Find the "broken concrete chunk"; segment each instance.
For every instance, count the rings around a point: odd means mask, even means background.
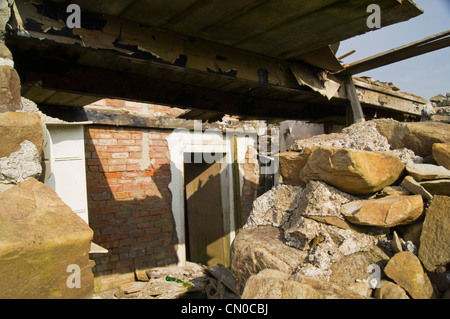
[[[421,195],[415,195],[411,196],[392,196],[376,199],[354,201],[342,206],[341,212],[349,222],[361,225],[384,227],[390,228],[395,226],[408,224],[419,218],[423,211],[423,201]]]
[[[399,158],[391,153],[387,152],[379,152],[363,151],[334,147],[317,147],[309,157],[307,163],[301,171],[300,176],[305,183],[311,180],[321,180],[341,190],[351,194],[368,194],[376,192],[390,185],[398,179],[404,168],[403,164]]]
[[[266,225],[280,227],[289,219],[291,214],[299,206],[300,199],[303,195],[304,189],[298,186],[284,185],[278,185],[257,198],[254,202],[252,211],[246,223],[243,228],[246,229],[253,228],[259,226]]]
[[[250,276],[258,274],[262,270],[268,268],[276,269],[286,274],[290,274],[302,265],[307,255],[305,252],[286,245],[283,233],[279,228],[268,226],[262,226],[256,228],[240,231],[232,244],[231,251],[232,260],[231,267],[238,291],[242,293],[245,283]]]
[[[21,149],[16,152],[11,153],[9,157],[4,157],[0,158],[0,182],[8,184],[18,184],[30,178],[39,178],[42,172],[42,167],[39,159],[39,155],[38,151],[33,143],[29,141],[23,141],[20,145]]]

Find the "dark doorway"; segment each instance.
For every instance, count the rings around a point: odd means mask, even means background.
[[[186,250],[187,260],[200,263],[208,266],[220,264],[228,266],[229,262],[229,239],[224,229],[224,217],[222,201],[221,176],[222,164],[217,162],[210,164],[203,162],[194,164],[192,159],[190,164],[185,161],[184,168],[185,204],[185,218]]]

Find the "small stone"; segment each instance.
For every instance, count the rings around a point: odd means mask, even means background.
[[[428,191],[411,176],[406,176],[401,183],[401,186],[409,191],[414,194],[422,195],[422,197],[426,200],[431,200],[434,196]]]
[[[400,239],[395,231],[393,233],[393,238],[391,242],[391,246],[395,254],[396,253],[403,251],[402,244],[400,240]]]
[[[409,295],[414,299],[431,299],[434,295],[434,291],[431,283],[427,275],[423,269],[419,259],[412,253],[403,251],[396,254],[391,258],[384,269],[385,274],[402,288],[406,290]]]
[[[382,197],[396,195],[410,195],[411,193],[410,191],[400,186],[390,186],[383,188],[377,195],[378,197]]]

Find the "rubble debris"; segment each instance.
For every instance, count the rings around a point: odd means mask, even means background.
[[[210,267],[190,262],[187,262],[185,266],[174,265],[147,269],[135,269],[136,280],[131,282],[120,285],[118,289],[114,289],[109,291],[98,293],[93,297],[99,299],[188,299],[192,298],[199,299],[238,299],[239,295],[236,289],[234,279],[229,269],[222,265]]]
[[[382,191],[375,189],[368,193],[351,189],[339,190],[328,184],[330,175],[337,164],[328,169],[316,170],[314,178],[307,181],[305,186],[298,186],[292,178],[285,178],[283,182],[294,181],[295,185],[279,184],[256,199],[247,224],[237,236],[232,247],[232,272],[244,296],[271,298],[294,296],[302,298],[319,298],[325,292],[317,291],[312,294],[298,294],[298,275],[320,281],[313,286],[319,287],[325,282],[337,284],[344,290],[336,298],[357,298],[353,296],[373,298],[446,298],[450,290],[450,262],[448,241],[450,213],[449,197],[445,190],[449,183],[448,169],[436,164],[432,151],[436,143],[450,143],[449,124],[430,122],[402,123],[389,119],[381,119],[353,125],[346,129],[344,133],[323,135],[296,142],[292,151],[302,152],[310,147],[307,164],[318,150],[325,149],[372,152],[382,147],[385,153],[399,157],[396,151],[401,150],[403,155],[409,154],[411,160],[403,162],[401,172],[394,178],[389,180]],[[272,254],[261,254],[247,247],[260,246],[261,239],[253,233],[262,236],[265,244],[264,248]],[[289,168],[290,173],[303,178],[304,165]],[[332,163],[331,156],[336,153],[329,152],[329,156],[323,155],[323,162]],[[421,157],[416,161],[415,154],[426,157],[427,161],[424,165]],[[366,289],[358,282],[367,282],[371,289]],[[292,256],[288,264],[280,261],[286,260],[286,255]],[[372,164],[372,173],[376,175],[376,165]],[[382,180],[388,180],[388,176],[377,176]],[[363,141],[364,132],[368,132],[366,141]],[[358,132],[352,142],[352,132]],[[311,287],[304,285],[303,289],[310,291]],[[268,284],[273,286],[273,292],[268,288]],[[351,227],[344,227],[343,220]],[[295,158],[295,154],[289,154],[289,158]],[[377,142],[376,135],[383,137]],[[265,229],[279,230],[269,232]]]

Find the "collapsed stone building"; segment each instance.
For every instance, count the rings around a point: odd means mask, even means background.
[[[91,298],[93,293],[118,287],[135,279],[139,270],[194,262],[206,265],[222,264],[231,268],[241,295],[247,280],[264,268],[282,271],[284,280],[303,269],[300,265],[308,258],[338,250],[330,245],[329,229],[302,234],[301,227],[289,233],[285,219],[303,218],[296,207],[287,207],[315,189],[331,192],[334,199],[357,199],[352,195],[341,194],[327,186],[328,180],[291,187],[290,180],[300,179],[299,170],[281,177],[290,166],[289,161],[305,160],[312,150],[304,152],[300,139],[324,134],[334,141],[342,139],[340,147],[352,149],[363,137],[345,144],[345,135],[336,135],[342,128],[377,117],[395,118],[395,129],[371,151],[391,151],[402,161],[430,157],[411,146],[417,139],[396,140],[394,136],[406,129],[400,123],[427,120],[446,122],[444,110],[429,108],[425,99],[364,78],[353,78],[354,74],[380,65],[377,58],[343,67],[336,57],[334,43],[368,31],[366,9],[371,0],[352,5],[319,1],[307,6],[302,2],[293,10],[274,4],[235,4],[222,11],[207,3],[193,1],[167,7],[164,1],[111,1],[108,9],[98,1],[79,1],[81,27],[69,28],[67,5],[60,1],[4,1],[0,5],[2,23],[0,119],[1,140],[0,145],[0,298]],[[236,257],[236,250],[241,242],[254,243],[246,235],[267,226],[255,240],[275,241],[273,248],[265,246],[265,251],[290,249],[290,261],[266,265],[263,258],[235,267],[238,261],[246,260],[248,256]],[[422,13],[412,1],[389,1],[381,3],[386,25],[408,20]],[[445,41],[434,41],[448,35],[443,33],[407,46],[407,57],[438,49],[447,45]],[[323,21],[322,38],[308,37],[299,42],[283,35],[305,29],[310,32],[311,19]],[[318,260],[310,274],[327,283],[330,279],[331,261],[339,263],[341,255],[332,260]],[[280,231],[306,238],[300,243],[292,240],[281,249],[278,235]],[[406,58],[403,51],[398,55],[383,55],[383,64]],[[363,236],[350,238],[356,242],[367,243],[360,251],[365,251],[374,242]],[[348,225],[338,213],[332,216],[320,216],[326,220]],[[259,17],[269,14],[275,21],[262,27]],[[329,17],[350,8],[350,12],[336,20]],[[297,152],[284,157],[274,155],[288,150]],[[438,143],[447,143],[449,136],[445,135]],[[385,186],[398,182],[391,177]],[[244,296],[254,296],[250,287]],[[384,244],[393,240],[385,234]],[[253,278],[248,286],[258,286]],[[319,202],[327,203],[322,193]],[[285,28],[276,28],[284,20]],[[272,168],[279,163],[280,172]],[[445,294],[440,286],[438,296]]]

